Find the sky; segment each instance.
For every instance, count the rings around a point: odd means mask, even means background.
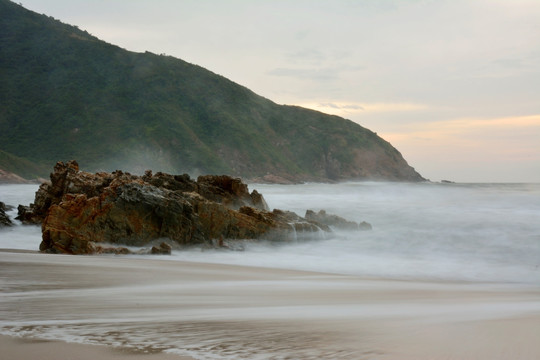
[[[298,105],[347,118],[373,131],[396,147],[408,162],[423,176],[433,181],[446,180],[461,182],[540,182],[540,0],[185,0],[18,0],[25,7],[78,27],[101,39],[131,51],[167,54],[201,66],[230,79],[279,104]]]

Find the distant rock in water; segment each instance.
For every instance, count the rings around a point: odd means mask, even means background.
[[[13,224],[9,217],[5,212],[9,210],[10,207],[8,206],[4,203],[0,201],[0,228],[13,225]]]
[[[118,171],[111,173],[91,173],[80,171],[77,162],[57,163],[51,176],[51,182],[43,183],[36,193],[35,202],[29,206],[19,206],[19,219],[25,223],[42,223],[42,236],[41,251],[55,253],[82,254],[107,253],[130,253],[127,248],[121,246],[147,246],[159,241],[163,242],[149,251],[156,254],[170,253],[171,247],[179,246],[223,244],[224,239],[263,239],[273,241],[291,241],[297,239],[299,233],[311,233],[330,230],[327,226],[301,217],[294,213],[280,210],[269,211],[262,195],[255,191],[249,193],[248,188],[241,180],[225,176],[202,175],[195,182],[187,175],[173,175],[148,171],[141,177]]]
[[[165,242],[163,242],[158,245],[160,246],[153,246],[151,249],[151,254],[166,255],[171,254],[172,248],[170,245]]]
[[[306,220],[314,221],[327,226],[331,226],[339,229],[348,230],[372,230],[372,225],[364,221],[360,223],[350,221],[336,215],[327,214],[325,210],[320,210],[317,214],[312,210],[307,210],[305,216]]]

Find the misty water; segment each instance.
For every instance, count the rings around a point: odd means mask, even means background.
[[[264,195],[269,207],[293,211],[303,216],[308,209],[318,211],[322,209],[350,220],[369,222],[373,227],[372,231],[349,232],[335,230],[331,233],[321,233],[308,236],[299,234],[297,242],[291,241],[284,244],[274,244],[246,242],[244,251],[233,252],[195,248],[188,251],[174,250],[169,260],[176,260],[244,265],[358,275],[369,278],[387,278],[392,279],[540,284],[540,184],[471,184],[353,182],[338,184],[271,185],[250,184],[250,190],[256,189]],[[17,225],[0,231],[0,248],[37,250],[40,242],[40,227]],[[10,205],[27,204],[33,201],[37,185],[2,185],[0,189],[0,200]],[[7,213],[13,218],[16,214],[16,209]]]
[[[374,228],[370,231],[297,234],[297,239],[282,243],[245,242],[243,251],[210,250],[206,248],[175,249],[171,256],[80,256],[46,255],[30,252],[0,252],[0,334],[125,348],[144,353],[164,352],[190,356],[199,360],[222,359],[401,359],[400,352],[408,344],[427,346],[426,335],[446,346],[433,348],[441,357],[426,356],[420,359],[447,358],[532,359],[526,347],[537,343],[540,273],[540,184],[467,184],[358,182],[341,184],[267,185],[251,184],[250,188],[262,193],[270,207],[293,211],[301,215],[307,210],[324,210],[351,220],[369,222]],[[0,230],[0,249],[37,250],[41,239],[40,226],[23,226],[16,221],[14,226]],[[37,185],[1,185],[0,201],[13,206],[32,203]],[[503,326],[500,337],[494,335],[481,344],[467,326],[472,323]],[[530,327],[507,328],[494,321],[518,321],[529,318]],[[251,267],[221,266],[216,264],[246,265]],[[433,333],[430,324],[444,330]],[[14,219],[17,211],[13,209],[7,213]],[[463,356],[453,356],[463,350]]]

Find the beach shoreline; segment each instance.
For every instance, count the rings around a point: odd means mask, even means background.
[[[354,276],[290,270],[164,260],[159,257],[138,258],[115,256],[79,256],[43,254],[35,252],[0,250],[2,304],[5,315],[0,322],[0,344],[8,359],[37,358],[30,355],[50,352],[51,358],[128,360],[139,358],[160,360],[179,359],[275,359],[287,357],[297,359],[358,359],[363,357],[385,360],[426,359],[533,359],[540,358],[540,347],[536,334],[540,333],[540,288],[507,284],[446,283],[369,279]]]
[[[113,348],[106,346],[93,345],[44,340],[31,338],[0,335],[0,347],[2,350],[2,358],[13,360],[26,360],[30,359],[51,360],[63,359],[78,360],[94,360],[96,359],[107,360],[196,360],[194,358],[163,353],[164,352],[149,354],[141,353],[122,348]]]

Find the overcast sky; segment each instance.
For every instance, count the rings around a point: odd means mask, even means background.
[[[329,1],[303,0],[242,1],[236,0],[19,0],[27,8],[76,26],[106,41],[132,51],[164,53],[204,67],[228,78],[280,104],[299,105],[342,116],[370,129],[393,144],[411,165],[425,177],[435,181],[445,179],[463,182],[540,182],[540,0],[335,0]]]

